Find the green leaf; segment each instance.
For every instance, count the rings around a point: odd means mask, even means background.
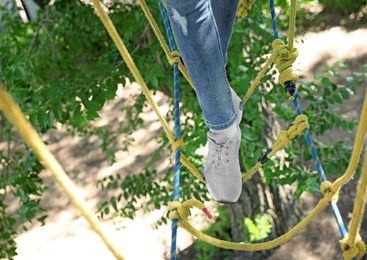
[[[350,94],[346,89],[342,89],[341,91],[340,89],[340,93],[343,99],[349,99],[350,98]]]
[[[111,203],[111,204],[115,210],[115,211],[119,211],[118,210],[116,202],[115,197],[112,197],[110,201]]]
[[[252,132],[248,131],[244,131],[242,134],[242,135],[246,140],[250,141],[254,141],[258,140],[258,135]]]
[[[325,77],[322,77],[321,80],[322,84],[326,86],[328,86],[332,85],[332,84],[329,78]]]
[[[45,220],[47,217],[47,215],[45,215],[36,219],[41,223],[42,226],[46,225],[45,224]]]
[[[337,93],[333,95],[333,98],[335,102],[341,104],[342,103],[342,99],[340,95],[338,94],[340,93]]]

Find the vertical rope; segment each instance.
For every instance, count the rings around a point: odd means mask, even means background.
[[[296,16],[296,0],[291,0],[289,25],[289,31],[288,42],[289,50],[291,53],[293,49],[294,39],[295,28]]]
[[[327,181],[321,162],[319,158],[316,150],[313,144],[312,138],[309,133],[308,129],[303,130],[307,145],[309,149],[313,160],[316,167],[317,172],[322,182]],[[291,0],[290,17],[289,21],[290,25],[289,31],[288,46],[290,50],[293,49],[294,33],[295,28],[296,6],[296,0]],[[295,83],[292,81],[285,82],[285,87],[287,92],[291,96],[294,107],[297,115],[301,115],[303,113],[298,101],[298,95]],[[331,201],[330,204],[332,208],[334,216],[338,225],[341,234],[343,238],[347,235],[347,231],[339,210],[337,205],[335,201]],[[278,35],[278,30],[276,20],[276,15],[274,9],[274,0],[270,0],[270,4],[273,27],[274,38],[277,39]]]
[[[179,56],[176,56],[173,64],[174,70],[174,115],[175,127],[174,132],[176,141],[180,139],[180,117],[179,94],[179,68],[178,66]],[[181,150],[179,146],[175,152],[174,178],[173,197],[173,201],[179,201],[180,176],[180,164]],[[162,1],[158,0],[159,7],[169,43],[169,46],[172,53],[176,52],[177,53],[175,45],[167,15],[165,7]],[[172,220],[171,248],[170,259],[172,260],[176,260],[177,237],[178,219],[176,218]]]
[[[356,196],[356,200],[353,211],[350,224],[349,225],[349,236],[350,244],[355,245],[356,243],[357,236],[358,236],[361,225],[363,219],[363,215],[367,198],[367,151],[365,154],[363,165],[362,172],[357,189]]]
[[[271,12],[272,22],[273,31],[274,39],[278,39],[279,37],[278,29],[276,20],[276,16],[275,9],[274,0],[270,0],[270,8]]]
[[[175,137],[177,141],[180,137],[180,118],[179,99],[179,95],[178,72],[178,65],[175,61],[174,66],[174,103],[175,133]],[[173,201],[179,201],[180,175],[180,166],[181,148],[177,148],[175,156],[174,177]],[[172,235],[171,256],[171,260],[176,260],[176,244],[177,236],[178,220],[173,218],[172,223]]]

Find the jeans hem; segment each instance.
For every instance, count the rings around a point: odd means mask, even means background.
[[[227,122],[222,124],[216,125],[214,125],[209,123],[204,119],[206,125],[212,130],[223,130],[228,128],[234,124],[236,122],[237,118],[236,114],[234,112],[234,116]]]

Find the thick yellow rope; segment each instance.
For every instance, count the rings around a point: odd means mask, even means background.
[[[273,49],[273,53],[272,58],[280,74],[279,77],[279,83],[284,86],[285,81],[292,81],[297,82],[298,78],[298,76],[293,73],[293,70],[292,65],[296,59],[298,55],[298,50],[294,48],[291,49],[290,46],[285,45],[282,40],[278,39],[277,39],[272,42]]]
[[[357,259],[361,259],[365,253],[366,251],[366,246],[362,239],[361,239],[360,235],[357,235],[355,239],[357,240],[353,243],[349,240],[349,233],[341,242],[341,247],[343,251],[343,256],[345,260],[352,260],[355,256]]]
[[[224,241],[209,237],[193,228],[186,220],[188,213],[188,207],[195,206],[200,203],[190,203],[184,206],[178,204],[174,204],[174,211],[170,215],[171,218],[177,218],[180,226],[186,229],[192,234],[196,236],[200,239],[217,246],[230,249],[245,250],[263,250],[272,248],[284,243],[292,237],[300,230],[308,224],[332,199],[337,200],[337,196],[340,186],[329,183],[322,183],[321,191],[326,192],[324,197],[315,208],[305,219],[284,235],[272,241],[258,244],[241,244]],[[295,21],[295,8],[296,0],[291,0],[290,31],[288,41],[288,46],[285,46],[283,42],[279,40],[274,40],[273,45],[274,51],[271,59],[266,63],[258,76],[254,81],[243,101],[245,103],[263,74],[270,64],[270,60],[274,61],[280,73],[279,82],[283,85],[288,80],[297,81],[299,77],[294,74],[291,67],[299,51],[293,48]],[[150,93],[124,45],[105,11],[100,7],[100,3],[96,0],[92,0],[105,26],[118,48],[121,54],[138,83],[141,85],[143,91],[146,95],[149,102],[153,105],[149,100]],[[288,144],[290,136],[297,135],[300,131],[296,130],[294,135],[283,131],[280,135],[281,144],[274,145],[274,151]],[[147,10],[145,2],[140,1],[143,5],[148,18],[152,26],[160,41],[162,46],[167,46],[164,42],[163,37],[159,36],[156,24],[150,14]],[[172,134],[166,126],[162,124],[173,146],[175,150],[175,141]],[[166,122],[160,114],[153,106],[161,122]],[[165,51],[169,60],[173,60],[169,51]],[[258,169],[262,165],[256,164],[253,169]],[[250,0],[245,3],[253,3]],[[202,176],[198,174],[197,177],[201,177],[202,181]],[[249,9],[248,5],[245,9]]]
[[[298,115],[296,118],[294,123],[288,130],[279,132],[276,142],[271,146],[271,152],[265,156],[269,159],[285,146],[289,146],[291,144],[291,140],[295,138],[297,135],[301,135],[305,129],[309,128],[309,126],[308,119],[306,115]],[[244,183],[245,182],[253,176],[263,165],[262,163],[258,162],[257,162],[254,167],[251,168],[248,172],[244,174],[242,179]]]
[[[354,244],[356,241],[357,235],[359,232],[360,227],[362,222],[363,214],[365,210],[365,206],[367,198],[367,154],[366,152],[364,159],[364,160],[361,177],[358,184],[355,203],[349,226],[349,238],[350,244]]]
[[[290,11],[289,22],[289,26],[288,43],[289,51],[292,52],[293,52],[293,47],[295,31],[296,17],[296,0],[291,0]]]
[[[291,142],[291,140],[297,136],[298,135],[302,135],[304,130],[308,128],[309,128],[309,126],[308,119],[306,115],[298,115],[295,120],[294,125],[291,126],[288,130],[284,131],[280,131],[280,133],[278,134],[276,142],[271,147],[272,151],[268,154],[268,158],[270,158],[274,155],[285,146],[290,146]]]
[[[310,222],[332,199],[337,200],[337,195],[339,191],[339,187],[334,187],[330,182],[321,184],[321,189],[324,193],[324,197],[315,208],[305,219],[284,235],[272,241],[258,244],[241,244],[224,241],[209,237],[193,228],[186,220],[189,214],[189,208],[193,206],[202,207],[202,203],[196,202],[185,203],[181,205],[177,202],[173,203],[173,211],[170,215],[170,218],[177,218],[180,226],[186,229],[192,234],[196,236],[200,239],[217,246],[230,249],[245,250],[263,250],[275,247],[287,241]],[[243,105],[248,99],[256,85],[269,66],[271,61],[275,62],[276,66],[280,73],[279,81],[283,86],[286,81],[298,81],[298,76],[293,73],[292,65],[299,52],[293,48],[293,44],[295,23],[295,8],[296,0],[291,0],[290,31],[288,41],[288,46],[285,46],[283,42],[279,40],[274,40],[273,45],[274,51],[272,57],[266,63],[258,76],[254,81],[243,101]],[[304,129],[308,128],[308,122],[303,122],[303,128],[288,132],[286,131],[281,132],[278,139],[280,143],[275,143],[272,148],[272,152],[268,156],[270,157],[285,145],[289,145],[291,137],[301,133]],[[158,30],[154,20],[151,15],[144,1],[140,1],[144,11],[146,14],[162,46],[166,46],[166,55],[170,61],[172,58],[167,46],[164,42],[163,38]],[[249,0],[244,0],[239,13],[246,14],[253,1]],[[262,166],[258,162],[252,170],[253,173]],[[101,18],[107,28],[105,20],[109,20],[107,14],[105,18]],[[119,45],[111,34],[110,30],[108,30],[120,50]],[[132,71],[135,78],[138,82],[136,74]],[[170,139],[173,145],[175,141]],[[112,34],[118,35],[115,31]],[[172,149],[176,149],[174,144]]]
[[[171,204],[171,208],[170,219],[177,219],[179,226],[185,229],[191,234],[195,236],[199,239],[205,242],[213,245],[219,247],[227,249],[247,251],[254,251],[267,250],[281,245],[288,241],[293,237],[301,230],[308,225],[311,220],[320,213],[322,209],[328,205],[331,200],[337,200],[337,195],[338,191],[334,192],[329,192],[324,194],[324,198],[319,202],[312,212],[293,228],[285,234],[271,241],[260,243],[253,244],[245,243],[238,243],[227,241],[222,240],[211,237],[203,233],[195,228],[186,220],[189,215],[189,209],[195,206],[199,203],[180,204],[179,203]],[[185,204],[185,207],[181,206]]]
[[[363,218],[364,211],[367,198],[367,154],[366,152],[364,159],[361,177],[358,184],[355,202],[353,212],[351,216],[351,220],[349,226],[349,231],[348,235],[341,242],[341,247],[344,252],[344,258],[349,260],[356,256],[359,260],[365,254],[366,250],[366,246],[360,237],[359,232]],[[357,135],[356,142],[360,142],[360,145],[355,145],[355,151],[354,157],[353,155],[349,166],[346,172],[346,177],[351,176],[350,174],[355,172],[355,168],[358,163],[357,159],[359,158],[362,147],[363,140],[367,127],[366,128],[367,120],[366,116],[367,114],[367,91],[366,93],[362,113],[360,120],[361,124],[358,130]],[[339,179],[334,183],[335,187],[338,187],[351,179],[349,178],[342,178],[344,179]]]
[[[268,59],[254,80],[251,84],[244,97],[242,100],[242,105],[245,105],[248,100],[256,87],[265,73],[270,66],[273,61],[276,65],[276,67],[279,72],[279,83],[283,86],[286,81],[291,81],[298,82],[298,75],[294,74],[292,66],[296,59],[298,55],[298,50],[292,47],[292,50],[289,46],[285,45],[283,41],[279,39],[275,39],[272,44],[273,50],[273,54]]]
[[[54,179],[62,188],[71,201],[78,209],[89,223],[93,229],[101,238],[113,255],[118,259],[124,259],[118,251],[103,232],[95,215],[85,207],[86,203],[85,202],[61,166],[52,154],[28,121],[23,114],[20,109],[5,89],[3,85],[0,82],[0,107],[7,118],[15,127],[20,135],[28,144],[32,149],[39,160],[44,164],[46,168],[50,170]]]
[[[239,4],[239,6],[237,12],[237,16],[239,16],[246,17],[248,14],[249,9],[250,11],[252,4],[257,0],[241,0]]]
[[[367,126],[367,91],[366,91],[360,119],[359,122],[359,126],[357,132],[353,149],[350,161],[346,171],[344,175],[340,177],[333,183],[333,187],[334,189],[338,189],[339,188],[350,180],[354,174],[357,167],[360,156],[362,150],[364,138],[366,132]]]
[[[323,182],[320,186],[320,191],[324,194],[324,198],[320,201],[311,213],[304,219],[287,233],[278,238],[268,242],[255,244],[249,244],[237,243],[216,239],[205,234],[194,228],[187,220],[187,213],[181,215],[179,214],[180,210],[175,209],[178,213],[169,216],[178,219],[178,225],[199,239],[212,245],[228,249],[238,250],[253,251],[265,250],[273,248],[286,242],[294,236],[312,220],[324,207],[328,205],[331,200],[337,200],[340,187],[348,181],[355,171],[357,166],[363,143],[363,138],[367,128],[367,91],[366,93],[361,116],[353,151],[350,162],[345,174],[343,176],[333,183],[329,182]],[[356,235],[357,231],[355,225],[359,227],[361,223],[363,212],[360,205],[365,203],[366,196],[359,194],[356,200],[355,209],[359,208],[352,216],[356,218],[353,222],[353,227],[351,241],[348,237],[342,241],[342,247],[345,252],[346,259],[350,259],[357,255],[358,257],[364,254],[365,248],[363,241]],[[296,127],[295,124],[293,130],[289,132],[293,136],[304,130],[300,127]],[[362,189],[366,189],[365,176],[359,185]],[[304,123],[306,123],[304,118],[301,117],[297,120],[299,124]],[[363,172],[365,173],[366,164],[365,163]],[[303,124],[304,128],[308,128]],[[352,243],[353,240],[357,242]]]
[[[258,74],[247,91],[243,99],[242,100],[242,105],[246,105],[245,104],[248,100],[252,94],[257,85],[265,73],[267,69],[268,69],[272,62],[272,57],[270,57],[266,62],[263,67]]]
[[[202,208],[203,204],[195,200],[183,204],[173,203],[172,208],[174,211],[170,214],[170,218],[178,218],[178,224],[200,239],[206,242],[220,247],[229,249],[253,251],[270,249],[280,245],[289,240],[303,228],[332,200],[336,200],[340,187],[348,181],[352,176],[357,166],[357,161],[360,156],[364,133],[366,132],[367,120],[367,92],[366,95],[359,127],[350,163],[345,174],[332,184],[323,185],[321,189],[324,193],[324,197],[307,217],[288,232],[282,236],[269,242],[254,244],[242,244],[219,240],[206,235],[192,227],[186,220],[189,214],[189,208],[194,207]],[[57,161],[49,151],[36,132],[25,118],[23,114],[2,85],[0,83],[0,105],[5,115],[14,125],[22,137],[31,147],[34,151],[36,155],[52,173],[56,181],[61,185],[72,202],[75,204],[92,227],[99,235],[117,259],[123,259],[123,258],[104,234],[101,229],[96,218],[88,209],[84,207],[85,203],[82,198],[77,195],[77,191],[70,180]],[[180,140],[175,141],[172,133],[163,117],[160,113],[154,101],[139,72],[103,8],[98,0],[92,0],[98,12],[100,17],[111,37],[114,41],[133,75],[142,88],[163,126],[175,150],[184,143]],[[345,255],[346,259],[351,258],[356,255],[362,257],[366,248],[357,234],[360,226],[363,212],[360,205],[365,205],[367,180],[366,174],[367,156],[365,156],[364,173],[359,185],[358,194],[353,215],[355,220],[351,222],[351,233],[346,242],[342,242],[346,251]],[[292,127],[287,131],[281,131],[279,144],[274,144],[272,152],[280,149],[285,145],[289,145],[291,139],[302,132],[308,125],[304,118],[301,118],[296,127],[297,119],[293,129]],[[284,47],[275,50],[274,56],[275,62],[278,57],[289,59],[288,56],[293,56],[293,46],[289,45],[290,54],[280,50]],[[293,77],[292,73],[286,73],[285,80],[280,80],[281,84]],[[282,44],[274,44],[276,48]]]
[[[171,144],[174,144],[176,140],[165,119],[160,112],[156,103],[136,65],[124,44],[119,35],[115,27],[109,17],[106,11],[103,9],[99,0],[92,0],[93,4],[96,9],[99,16],[107,31],[114,42],[122,57],[126,63],[130,71],[141,88],[147,99],[157,116]],[[200,180],[204,183],[204,180],[202,176],[196,168],[196,167],[191,164],[182,153],[181,158],[182,164],[186,167]]]
[[[247,102],[260,80],[273,61],[280,74],[279,77],[279,83],[283,86],[286,81],[291,81],[298,82],[298,77],[295,73],[294,75],[292,66],[296,59],[298,55],[298,50],[293,47],[294,41],[295,28],[296,16],[296,0],[291,0],[290,17],[289,22],[289,26],[288,45],[285,45],[283,41],[279,39],[275,39],[272,44],[273,49],[273,53],[271,57],[267,60],[263,67],[251,85],[242,101],[243,106]],[[238,15],[243,12],[247,16],[247,11],[255,0],[242,0],[238,11]],[[245,11],[241,10],[245,8]]]

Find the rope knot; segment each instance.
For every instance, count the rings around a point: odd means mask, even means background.
[[[288,135],[287,131],[283,130],[279,132],[277,138],[282,144],[282,146],[290,146],[291,144],[291,140]]]
[[[320,189],[321,193],[325,195],[326,193],[331,192],[332,184],[330,181],[325,181],[320,184]]]
[[[299,124],[298,125],[302,123],[303,122],[307,122],[308,124],[308,117],[306,115],[302,114],[300,115],[298,115],[295,119],[295,124]]]
[[[248,10],[251,9],[251,5],[257,0],[241,0],[237,11],[237,16],[247,17],[246,16],[248,15]]]
[[[297,126],[296,133],[299,135],[301,135],[306,128],[307,130],[310,126],[308,122],[308,117],[305,115],[298,115],[295,120],[295,125]]]
[[[173,51],[169,57],[168,55],[168,60],[171,65],[175,65],[173,64],[178,63],[180,62],[180,53],[177,51]]]
[[[175,152],[179,149],[181,149],[184,145],[184,141],[181,139],[176,139],[172,144],[172,151]]]
[[[171,220],[176,219],[180,220],[181,219],[186,220],[190,214],[190,210],[182,204],[179,202],[178,202],[174,201],[176,202],[171,202],[169,205],[169,211],[170,209],[169,218]]]
[[[212,218],[212,216],[208,210],[205,207],[203,203],[195,199],[190,199],[181,204],[180,202],[175,201],[170,203],[169,206],[170,214],[169,212],[169,217],[171,220],[175,219],[182,220],[186,220],[190,214],[190,208],[195,207],[201,210],[206,214],[208,218]]]
[[[357,239],[355,243],[356,244],[351,244],[349,240],[349,237],[347,236],[342,240],[340,241],[342,250],[345,252],[343,254],[344,258],[345,259],[350,260],[354,258],[355,257],[357,257],[357,259],[361,259],[365,253],[366,251],[366,246],[365,244],[359,235],[358,236],[356,239]]]
[[[322,194],[323,194],[325,199],[330,202],[331,201],[338,201],[339,195],[339,189],[334,190],[333,187],[333,183],[332,183],[329,181],[325,181],[320,184],[320,190]]]
[[[290,52],[289,51],[286,47],[287,46],[281,46],[284,47],[280,49],[279,55],[281,58],[286,60],[289,59]]]
[[[273,41],[272,45],[273,49],[273,53],[272,58],[280,74],[279,76],[279,80],[280,84],[284,86],[285,81],[292,81],[296,82],[298,80],[298,76],[293,73],[293,70],[292,65],[296,59],[298,55],[298,51],[295,47],[291,50],[290,51],[289,46],[285,45],[283,41],[279,39],[277,39]]]

